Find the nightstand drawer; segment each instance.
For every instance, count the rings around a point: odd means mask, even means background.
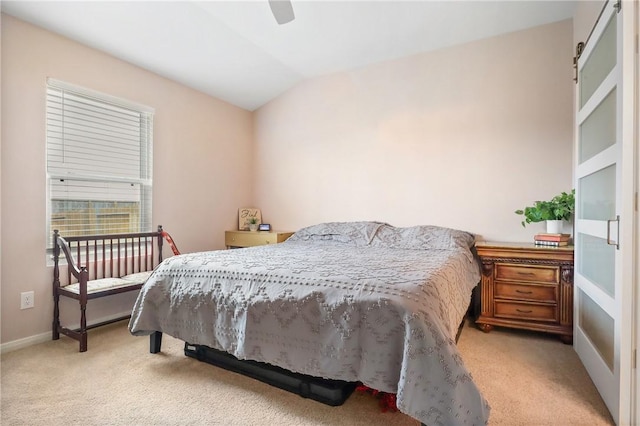
[[[272,244],[276,244],[284,241],[291,236],[293,232],[261,231],[252,232],[250,231],[225,231],[225,245],[228,247],[248,247]]]
[[[539,282],[557,284],[560,282],[559,268],[551,266],[520,265],[496,263],[495,268],[496,268],[495,275],[496,280],[510,280],[532,282]]]
[[[277,235],[268,233],[264,235],[261,235],[257,232],[250,234],[246,233],[242,234],[238,233],[233,233],[229,235],[226,235],[225,244],[229,246],[237,246],[241,247],[250,246],[273,244],[277,243],[276,236]]]
[[[495,282],[494,293],[494,298],[534,301],[556,303],[558,298],[557,293],[557,286],[539,285],[533,285],[519,284],[507,282]]]
[[[545,321],[554,322],[558,321],[557,306],[553,305],[541,305],[512,302],[506,302],[495,300],[495,317],[504,318],[510,318],[524,320]]]

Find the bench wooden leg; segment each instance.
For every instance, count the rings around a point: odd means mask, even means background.
[[[162,336],[162,332],[156,331],[150,335],[150,353],[159,353],[161,348]]]
[[[87,343],[87,335],[86,312],[86,304],[81,304],[81,321],[79,333],[80,333],[79,340],[79,352],[86,352],[88,344]]]
[[[79,352],[86,352],[88,348],[87,341],[87,333],[86,331],[82,333],[81,334],[80,339]]]
[[[52,327],[52,340],[57,340],[60,338],[60,334],[59,330],[60,328],[59,313],[59,295],[57,294],[55,295],[54,296],[54,307]]]

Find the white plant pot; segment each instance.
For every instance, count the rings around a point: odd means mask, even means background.
[[[258,224],[249,224],[249,229],[250,231],[254,231],[254,232],[258,230]]]
[[[563,220],[547,220],[546,223],[546,232],[549,233],[562,233],[563,229]]]

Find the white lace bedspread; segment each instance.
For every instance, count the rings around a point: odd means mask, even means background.
[[[285,243],[251,248],[187,254],[169,258],[159,265],[142,289],[133,310],[129,328],[133,335],[147,335],[157,330],[193,344],[204,345],[230,353],[239,358],[264,362],[296,372],[324,378],[358,381],[381,391],[397,393],[397,408],[427,425],[482,425],[487,423],[490,409],[465,367],[454,341],[457,329],[469,305],[471,290],[480,281],[479,268],[468,249],[455,242],[441,247],[442,237],[411,245],[401,244],[407,236],[415,240],[415,228],[397,228],[374,222],[350,223],[358,237],[346,236],[343,223],[338,234],[312,229],[310,236],[301,230]]]

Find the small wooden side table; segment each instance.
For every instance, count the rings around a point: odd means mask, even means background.
[[[280,243],[289,238],[294,232],[280,231],[239,231],[225,231],[225,245],[229,248],[238,248]]]
[[[533,243],[516,243],[480,242],[475,245],[482,264],[482,276],[480,286],[480,307],[476,322],[480,329],[488,333],[495,326],[509,327],[558,334],[564,343],[571,344],[573,339],[573,286],[574,250],[573,246],[556,247],[537,246]]]

